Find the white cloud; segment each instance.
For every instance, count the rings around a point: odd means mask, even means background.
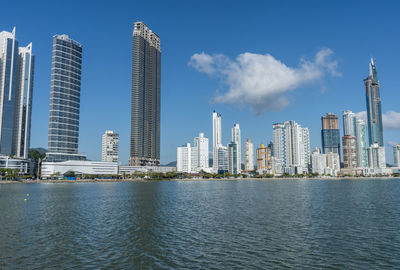
[[[384,113],[383,112],[382,117],[383,127],[385,129],[400,129],[400,113],[391,110]],[[367,123],[367,115],[366,111],[362,111],[357,113],[356,112],[356,116],[362,119]]]
[[[302,85],[309,83],[313,83],[324,77],[327,73],[333,76],[341,76],[337,69],[337,62],[331,60],[332,50],[326,48],[319,51],[312,61],[301,58],[299,66],[295,68],[289,67],[269,54],[262,55],[247,52],[239,55],[233,60],[221,54],[214,55],[210,55],[203,52],[192,56],[188,64],[200,72],[206,73],[210,76],[218,76],[228,87],[228,91],[224,93],[217,93],[213,101],[220,103],[241,104],[249,105],[251,109],[258,113],[268,110],[276,111],[285,108],[289,103],[286,93],[294,90]]]
[[[365,111],[360,111],[362,112],[355,113],[355,115],[356,117],[361,119],[364,120],[364,121],[367,125],[368,120],[367,122],[367,112]]]
[[[391,110],[387,112],[382,115],[383,120],[382,118],[384,128],[391,129],[400,129],[400,113],[396,112]]]

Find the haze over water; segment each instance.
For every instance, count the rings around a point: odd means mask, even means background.
[[[137,269],[207,269],[326,268],[342,269],[347,268],[381,269],[400,267],[400,180],[290,180],[250,181],[170,181],[154,182],[54,184],[0,184],[0,269],[39,269],[48,268],[67,269],[109,269],[114,268]]]

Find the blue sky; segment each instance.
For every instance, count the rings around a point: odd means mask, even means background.
[[[230,130],[235,122],[241,125],[242,139],[251,138],[256,145],[269,142],[272,138],[272,123],[293,120],[310,129],[312,147],[320,145],[321,116],[327,112],[339,114],[346,109],[356,112],[365,111],[365,89],[363,83],[369,72],[368,64],[372,55],[376,60],[380,82],[383,113],[394,111],[387,118],[387,127],[384,131],[385,143],[400,141],[399,90],[400,37],[398,33],[400,3],[392,1],[238,1],[121,1],[8,1],[2,4],[2,14],[0,18],[0,30],[11,31],[14,26],[21,47],[31,42],[36,56],[31,147],[47,147],[47,139],[51,62],[52,36],[56,34],[66,34],[83,44],[80,139],[79,150],[93,160],[101,159],[101,136],[108,128],[120,133],[120,161],[127,163],[129,152],[130,122],[131,58],[133,22],[143,21],[160,36],[162,49],[162,67],[161,164],[176,160],[176,147],[193,139],[201,131],[212,141],[211,113],[214,109],[222,114],[223,143],[228,143],[230,139]],[[227,81],[227,64],[241,65],[238,55],[253,56],[251,63],[259,63],[257,59],[264,59],[268,53],[271,64],[279,64],[290,73],[294,70],[296,75],[294,80],[277,79],[277,83],[291,83],[280,97],[286,100],[285,106],[278,106],[272,110],[270,105],[275,103],[274,97],[265,99],[263,110],[254,111],[254,99],[248,100],[249,89],[237,98],[227,98],[226,94],[238,83],[249,81],[250,88],[254,86],[254,73],[246,78],[247,70],[239,69]],[[189,63],[194,54],[208,55],[213,59],[224,59],[213,73],[199,72],[199,67]],[[307,74],[302,67],[303,62],[310,64],[314,72],[310,79],[302,78]],[[321,65],[315,58],[318,52],[330,52]],[[388,162],[392,162],[391,148],[387,147]],[[270,73],[267,78],[276,78],[275,73]]]

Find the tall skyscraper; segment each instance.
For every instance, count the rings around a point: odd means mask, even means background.
[[[119,154],[119,134],[115,133],[111,130],[107,130],[102,136],[102,161],[111,162],[118,162]]]
[[[161,67],[161,54],[160,39],[158,35],[150,30],[144,22],[136,22],[134,25],[133,38],[132,61],[132,86],[131,109],[131,130],[130,153],[129,163],[133,166],[159,165],[160,159],[160,91]]]
[[[50,105],[48,139],[48,151],[46,154],[46,161],[85,160],[86,156],[78,154],[79,128],[81,77],[82,49],[82,45],[76,41],[70,39],[68,35],[63,34],[53,36],[53,46],[52,67],[51,80]]]
[[[0,32],[0,130],[0,154],[7,155],[14,155],[20,158],[27,158],[30,144],[30,136],[33,88],[34,58],[32,51],[32,42],[26,47],[18,47],[18,42],[15,36],[15,27],[11,33],[4,31]]]
[[[213,169],[216,173],[218,170],[218,148],[223,145],[222,144],[221,127],[221,115],[214,110],[212,115],[213,117],[212,122],[213,120]]]
[[[249,138],[248,138],[244,144],[244,166],[246,171],[250,171],[254,170],[254,145]]]
[[[235,160],[237,164],[236,165],[235,167],[238,169],[238,173],[242,172],[241,171],[241,135],[240,128],[239,124],[234,124],[234,126],[231,131],[232,138],[232,142],[236,143],[237,147],[237,159]]]
[[[340,137],[338,121],[338,116],[332,113],[327,113],[326,115],[321,117],[322,123],[321,137],[322,139],[322,149],[325,154],[330,152],[339,154],[340,156]]]
[[[366,103],[367,111],[368,127],[369,141],[369,145],[376,144],[376,143],[380,146],[384,146],[383,141],[383,136],[382,115],[380,94],[379,83],[377,75],[377,71],[376,66],[372,58],[369,65],[370,69],[369,75],[364,81],[366,89]]]
[[[395,167],[400,167],[400,144],[397,144],[393,146],[393,150],[394,164]]]

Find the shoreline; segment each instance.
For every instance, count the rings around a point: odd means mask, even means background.
[[[21,181],[13,180],[5,180],[0,181],[0,184],[16,184],[20,183],[25,184],[33,184],[56,183],[94,183],[98,182],[103,183],[112,183],[135,182],[148,182],[171,181],[261,181],[282,180],[286,181],[287,180],[341,180],[370,180],[372,179],[381,180],[400,179],[400,177],[393,177],[388,176],[384,177],[323,177],[319,178],[307,177],[297,178],[293,177],[279,178],[223,178],[198,179],[194,178],[194,179],[189,178],[179,179],[158,179],[160,180],[152,179],[92,179],[70,180],[65,179],[61,180],[38,180],[40,179],[32,180],[19,180]]]

